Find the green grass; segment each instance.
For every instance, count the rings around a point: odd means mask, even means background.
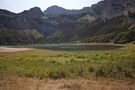
[[[76,78],[80,77],[84,78],[101,77],[105,77],[120,78],[118,79],[125,78],[135,78],[135,46],[133,46],[128,48],[116,50],[107,51],[93,52],[92,52],[66,51],[59,51],[39,50],[35,50],[18,52],[10,53],[0,53],[0,73],[2,74],[13,75],[21,77],[36,77],[41,79],[46,78],[56,79],[63,78]]]

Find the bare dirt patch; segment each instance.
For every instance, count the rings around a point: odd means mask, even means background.
[[[16,48],[4,47],[0,47],[0,52],[14,52],[21,51],[32,50],[32,48]]]

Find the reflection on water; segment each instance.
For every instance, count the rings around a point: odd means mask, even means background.
[[[57,51],[100,51],[109,50],[122,48],[124,46],[110,45],[26,45],[22,47],[28,47],[40,49],[54,50]]]

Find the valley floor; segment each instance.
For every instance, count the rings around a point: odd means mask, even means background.
[[[135,90],[135,46],[133,45],[131,46],[126,48],[115,50],[92,52],[70,51],[55,51],[43,50],[35,49],[26,51],[12,52],[0,52],[0,90]]]

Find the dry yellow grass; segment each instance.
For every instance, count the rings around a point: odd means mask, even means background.
[[[79,79],[80,78],[76,79],[60,79],[56,80],[46,79],[41,80],[34,78],[26,78],[14,77],[3,75],[1,75],[0,78],[0,90],[135,90],[135,84],[134,80],[125,79],[121,80],[112,79],[108,78],[108,79],[103,78],[87,79],[81,79],[83,78]],[[72,84],[69,86],[66,84],[68,83]]]

